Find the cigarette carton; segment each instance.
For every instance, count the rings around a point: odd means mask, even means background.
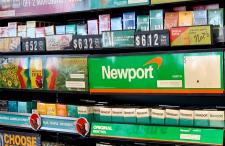
[[[67,105],[63,104],[57,104],[56,109],[57,107],[57,116],[67,117],[68,116],[67,109]]]
[[[21,113],[32,113],[31,102],[18,102],[18,112]]]
[[[73,117],[78,118],[78,107],[75,105],[67,105],[68,118],[69,117]]]
[[[193,24],[193,12],[191,11],[180,11],[179,14],[179,26],[192,26]]]
[[[207,127],[209,127],[209,111],[199,110],[195,110],[194,113],[194,126]]]
[[[137,28],[136,27],[136,19],[135,12],[126,12],[128,13],[123,13],[123,30],[128,30]]]
[[[69,24],[71,25],[66,25],[66,34],[76,34],[76,32],[77,28],[75,27],[77,27],[76,24]]]
[[[137,30],[140,31],[149,31],[149,16],[147,15],[140,15],[138,16],[137,17]]]
[[[150,30],[163,30],[163,10],[150,10]]]
[[[8,111],[11,112],[18,112],[18,102],[16,101],[8,101]]]
[[[18,36],[24,38],[28,37],[27,36],[27,33],[25,32],[18,32]]]
[[[112,122],[119,123],[123,123],[124,121],[124,117],[123,112],[124,114],[123,108],[112,108]]]
[[[165,113],[166,112],[165,126],[166,125],[179,125],[179,122],[180,114],[179,110],[173,109],[166,109]]]
[[[104,107],[100,108],[100,121],[103,122],[112,122],[112,108],[111,108]]]
[[[215,127],[224,128],[225,124],[224,121],[225,123],[224,111],[209,111],[209,123],[210,127]]]
[[[50,116],[56,116],[57,115],[57,111],[56,104],[46,104],[46,114]]]
[[[150,124],[151,114],[151,109],[147,108],[142,108],[144,109],[137,109],[136,111],[137,119],[137,123],[140,124]]]
[[[122,17],[113,17],[115,18],[111,18],[111,30],[122,30]]]
[[[165,110],[163,109],[152,109],[151,114],[151,124],[164,125],[165,123]]]
[[[45,103],[38,102],[37,105],[37,112],[41,115],[46,115],[47,114],[47,110],[46,105]]]
[[[60,25],[62,26],[56,26],[56,33],[57,35],[61,35],[66,34],[66,26],[64,25]]]
[[[194,122],[194,111],[192,110],[180,110],[180,126],[193,126]]]
[[[92,107],[82,106],[78,106],[78,116],[81,117],[86,118],[89,122],[93,120],[93,108]]]
[[[136,109],[134,108],[125,108],[124,111],[124,123],[137,123]]]

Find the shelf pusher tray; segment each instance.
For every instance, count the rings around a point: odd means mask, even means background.
[[[10,112],[0,112],[0,126],[10,126],[14,127],[23,128],[32,129],[36,131],[40,130],[56,132],[74,134],[79,134],[83,136],[86,136],[89,132],[89,125],[88,121],[84,118],[78,118],[64,117],[54,116],[50,116],[44,115],[46,116],[41,116],[35,113],[33,114],[12,113]],[[80,133],[84,132],[83,133],[83,134]],[[32,121],[33,119],[33,123]]]
[[[142,141],[169,143],[175,143],[196,144],[205,145],[222,146],[223,144],[224,129],[202,128],[178,127],[172,126],[167,126],[145,125],[123,124],[103,123],[92,123],[91,126],[91,137],[97,138],[118,139],[122,139]]]

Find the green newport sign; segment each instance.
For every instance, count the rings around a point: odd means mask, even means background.
[[[223,52],[202,52],[200,53],[189,53],[167,54],[149,54],[129,56],[119,56],[97,57],[89,58],[89,73],[90,89],[91,93],[223,93],[224,86],[223,85]]]
[[[198,144],[213,145],[223,145],[223,136],[224,132],[223,129],[216,129],[194,128],[177,127],[159,126],[150,126],[138,125],[120,124],[98,123],[92,123],[91,130],[91,136],[97,137],[116,138],[132,139],[136,140],[157,141],[167,142],[190,143]]]

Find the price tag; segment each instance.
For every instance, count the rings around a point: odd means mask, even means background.
[[[85,36],[79,35],[75,35],[73,36],[72,47],[76,50],[91,50],[98,49],[102,48],[102,45],[101,41],[102,43],[101,39],[102,39],[101,35],[89,35]]]
[[[144,31],[136,32],[135,37],[135,46],[139,48],[154,47],[162,47],[169,46],[170,44],[169,35],[169,31],[165,30],[156,30],[154,31]]]
[[[45,51],[46,49],[46,42],[45,38],[25,38],[27,39],[22,39],[22,51],[25,52],[41,51]]]

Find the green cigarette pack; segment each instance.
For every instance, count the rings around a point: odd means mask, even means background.
[[[94,106],[93,108],[93,112],[94,116],[93,114],[94,118],[94,122],[95,121],[99,122],[100,120],[100,108],[102,107],[98,106]]]
[[[166,125],[179,125],[180,111],[177,109],[166,109],[165,113],[166,112],[165,126]]]
[[[77,119],[78,115],[78,107],[75,105],[67,105],[67,109],[68,117],[76,117]]]
[[[194,113],[194,126],[203,127],[209,127],[209,111],[203,110],[195,110]]]
[[[93,119],[93,108],[88,106],[78,106],[78,117],[81,117],[86,118],[90,123]]]
[[[225,125],[224,121],[225,123],[224,111],[209,111],[209,123],[210,127],[223,128],[224,128]]]
[[[103,108],[100,108],[100,121],[103,122],[111,122],[112,120],[112,108],[105,107],[101,107]]]
[[[134,108],[125,108],[124,111],[124,123],[137,123],[136,109]]]
[[[137,123],[140,124],[150,124],[151,114],[151,109],[147,108],[142,108],[144,109],[137,109],[136,111],[137,119]]]
[[[152,109],[151,114],[151,124],[164,125],[165,123],[165,110],[163,109]]]
[[[150,30],[163,30],[164,26],[163,28],[163,20],[164,22],[163,15],[163,10],[150,10]]]
[[[180,126],[193,126],[194,122],[194,111],[193,110],[189,110],[181,109],[180,112]]]
[[[147,15],[140,15],[138,16],[137,17],[137,30],[140,31],[149,31],[149,16]]]
[[[123,123],[124,121],[123,108],[112,108],[112,122],[119,123]]]

